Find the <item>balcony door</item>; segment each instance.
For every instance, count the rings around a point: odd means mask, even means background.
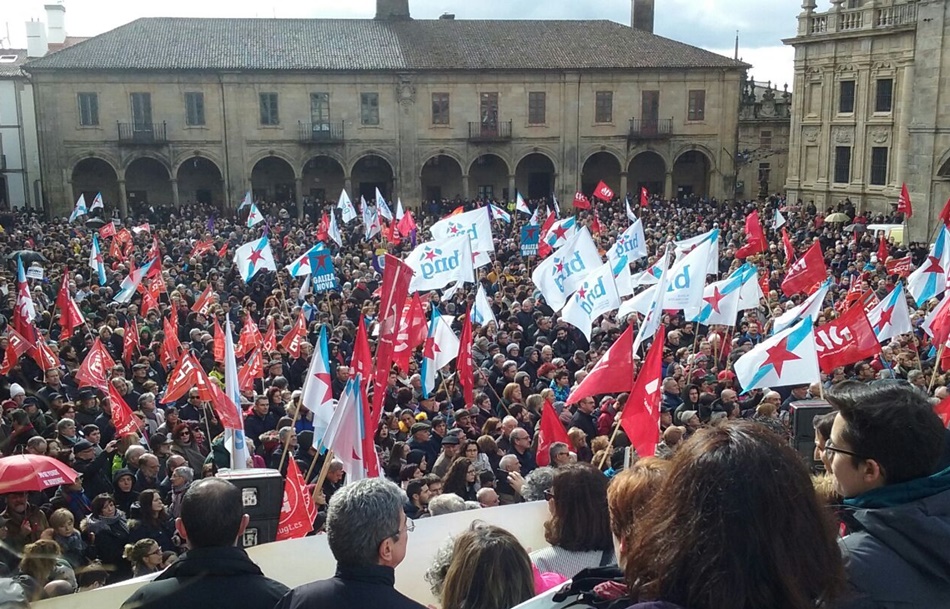
[[[480,113],[481,133],[482,137],[497,137],[499,133],[498,116],[498,92],[491,92],[489,93],[481,93],[480,98]]]
[[[315,137],[325,137],[329,135],[330,129],[329,93],[312,93],[310,97],[312,131]]]
[[[658,129],[659,107],[659,103],[660,91],[642,91],[641,102],[641,133],[656,133]]]
[[[153,132],[152,111],[150,93],[130,93],[133,138],[150,138]]]

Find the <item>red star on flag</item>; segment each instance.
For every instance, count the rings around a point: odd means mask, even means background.
[[[923,271],[926,273],[938,273],[943,274],[944,270],[940,264],[939,258],[931,255],[927,257],[929,266]]]
[[[578,291],[577,294],[580,299],[582,299],[586,298],[586,293],[587,293],[585,288],[581,287]]]
[[[555,237],[557,241],[558,240],[565,238],[567,230],[562,226],[558,226],[558,227],[552,229],[552,233]]]
[[[455,225],[450,225],[449,230],[449,232],[453,234],[453,235],[457,234],[459,230],[457,226]]]
[[[425,358],[434,360],[436,356],[440,351],[439,347],[435,342],[433,337],[428,337],[424,345],[424,349],[423,354]]]
[[[261,261],[263,257],[262,250],[263,250],[263,246],[259,249],[253,250],[249,256],[249,261],[252,265],[257,263]]]
[[[556,273],[562,273],[564,269],[564,265],[563,262],[559,261],[555,264],[555,267]]]
[[[426,260],[432,260],[436,258],[436,255],[434,250],[428,250],[425,255]]]
[[[882,330],[886,325],[891,323],[894,310],[894,307],[890,307],[892,308],[883,309],[877,326],[878,330]]]
[[[786,336],[777,344],[766,350],[768,356],[761,366],[765,366],[770,364],[774,366],[778,376],[781,377],[784,363],[801,359],[799,356],[791,352],[787,347],[788,336]]]
[[[721,312],[719,306],[720,302],[724,299],[724,295],[719,290],[718,286],[715,286],[713,295],[707,297],[703,296],[703,300],[708,303],[717,314]]]

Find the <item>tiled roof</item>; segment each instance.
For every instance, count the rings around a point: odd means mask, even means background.
[[[259,70],[349,71],[434,70],[533,70],[715,68],[737,67],[733,59],[609,21],[408,20],[400,21],[316,19],[231,19],[143,18],[27,64],[26,70],[67,69],[96,70]]]
[[[0,78],[7,78],[22,77],[26,75],[21,71],[21,67],[27,60],[27,53],[26,49],[6,49],[0,48],[0,58],[4,59],[0,61]],[[10,56],[16,56],[16,59],[12,61],[4,60]]]

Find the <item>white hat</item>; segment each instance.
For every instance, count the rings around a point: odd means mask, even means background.
[[[22,386],[16,383],[12,383],[10,387],[10,395],[11,399],[16,397],[20,395],[26,395],[25,391]]]

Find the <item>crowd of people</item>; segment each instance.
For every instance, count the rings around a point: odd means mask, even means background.
[[[730,607],[940,607],[950,595],[950,444],[933,404],[947,397],[947,380],[921,323],[933,305],[911,309],[914,331],[890,340],[880,356],[823,374],[810,385],[742,391],[731,368],[736,359],[767,336],[775,317],[807,296],[787,297],[779,287],[789,266],[780,237],[766,222],[769,250],[754,257],[767,296],[728,327],[693,324],[680,313],[666,313],[659,443],[655,457],[638,458],[618,424],[628,392],[591,396],[568,406],[568,396],[633,320],[608,313],[598,320],[589,339],[546,304],[529,276],[538,259],[521,256],[519,227],[529,218],[509,206],[513,222],[495,219],[492,263],[477,272],[496,319],[473,327],[474,401],[467,403],[452,364],[433,393],[422,391],[420,344],[405,370],[394,366],[374,436],[381,477],[348,483],[344,463],[326,460],[314,438],[312,414],[300,405],[310,360],[322,328],[328,333],[332,397],[340,398],[350,377],[356,327],[365,323],[371,338],[379,317],[380,252],[403,256],[447,212],[486,205],[481,201],[442,201],[417,211],[418,234],[365,240],[359,222],[342,223],[343,247],[329,242],[339,289],[301,293],[303,279],[282,268],[316,244],[320,217],[297,219],[290,205],[258,204],[268,221],[248,230],[242,212],[160,207],[116,224],[137,229],[124,247],[112,248],[100,237],[107,270],[102,286],[88,263],[95,225],[21,214],[0,235],[0,253],[10,262],[0,273],[0,325],[13,327],[18,291],[15,251],[26,249],[43,257],[44,279],[30,281],[37,336],[57,358],[54,366],[27,352],[0,368],[2,454],[47,455],[78,471],[77,481],[42,492],[13,492],[2,495],[0,564],[25,602],[87,590],[135,576],[161,573],[126,603],[130,607],[199,606],[229,598],[251,607],[419,607],[393,589],[394,568],[403,560],[415,520],[452,512],[545,499],[550,512],[543,534],[550,546],[529,553],[511,532],[479,521],[441,547],[425,578],[443,609],[503,609],[556,586],[596,607],[715,609]],[[248,523],[235,488],[215,475],[231,463],[221,419],[196,386],[176,400],[165,401],[170,371],[183,353],[191,352],[212,380],[224,382],[224,363],[215,353],[216,330],[230,319],[236,338],[249,320],[262,334],[275,327],[275,348],[263,354],[262,374],[240,393],[252,465],[286,471],[291,458],[316,490],[315,533],[326,533],[338,565],[336,577],[291,590],[265,577],[235,544]],[[864,216],[846,200],[828,210],[775,196],[765,201],[726,203],[694,197],[637,206],[651,255],[633,264],[647,269],[663,244],[720,229],[720,277],[739,267],[746,215],[755,207],[766,220],[781,208],[791,240],[800,254],[817,240],[823,249],[832,286],[818,325],[831,321],[849,305],[855,282],[881,299],[902,279],[887,272],[886,261],[910,255],[918,266],[927,258],[929,244],[887,242],[885,258],[877,235],[854,228],[901,220],[899,215]],[[140,434],[116,434],[107,392],[80,384],[77,373],[98,338],[115,362],[107,380],[140,422]],[[810,472],[789,441],[792,403],[825,395],[835,410],[815,421],[815,455],[825,473]],[[629,224],[623,199],[576,212],[604,253]],[[279,268],[243,282],[228,252],[260,235],[266,229]],[[438,308],[458,333],[476,292],[471,286],[444,299],[438,291],[422,295],[426,309]],[[128,302],[115,302],[123,278],[157,252],[161,267],[157,276]],[[538,459],[540,411],[551,403],[569,440],[548,445]],[[85,322],[63,337],[58,292],[65,283]],[[308,338],[295,358],[280,341],[304,311]],[[182,351],[169,355],[165,332],[176,327]],[[131,358],[124,340],[133,327],[138,334]],[[831,211],[845,213],[849,222],[823,222]],[[196,311],[195,302],[209,292],[212,304]],[[4,359],[13,355],[6,335],[0,339]]]

